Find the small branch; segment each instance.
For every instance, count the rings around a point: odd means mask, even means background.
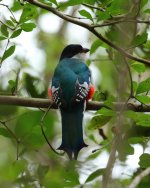
[[[10,128],[9,130],[9,128],[6,124],[6,122],[2,121],[0,121],[0,122],[6,129],[12,136],[16,141],[18,143],[20,143],[20,141],[16,136]]]
[[[7,105],[22,106],[26,107],[43,108],[47,108],[51,105],[52,105],[51,108],[53,109],[57,109],[56,105],[51,103],[50,99],[32,98],[23,97],[17,96],[0,96],[0,105]],[[141,105],[132,103],[128,103],[125,105],[124,102],[115,102],[113,103],[116,110],[120,109],[125,106],[125,110],[126,109],[131,110],[138,112],[150,112],[150,106],[142,106],[141,108]],[[103,103],[105,102],[90,101],[87,103],[87,107],[86,110],[92,110],[94,111],[99,109],[103,107],[108,107]]]
[[[18,22],[15,17],[12,11],[9,7],[8,5],[4,4],[0,4],[0,6],[2,6],[6,7],[12,16],[16,23],[18,23]]]
[[[144,177],[149,175],[150,173],[150,167],[148,168],[147,168],[141,172],[141,173],[136,176],[128,187],[129,188],[136,188],[141,181]]]
[[[98,10],[104,12],[105,12],[105,9],[104,9],[100,7],[96,7],[89,4],[83,3],[82,4],[82,5],[89,8]]]
[[[2,124],[13,138],[15,139],[17,146],[17,151],[16,149],[17,155],[16,160],[18,160],[19,156],[19,146],[20,142],[21,142],[19,138],[17,138],[17,137],[11,129],[6,125],[6,121],[0,121],[0,124]]]
[[[42,117],[40,124],[40,126],[42,134],[46,141],[48,145],[53,152],[58,155],[64,155],[64,152],[62,153],[57,152],[53,147],[49,141],[44,131],[44,127],[43,129],[44,123],[44,119],[49,111],[51,109],[52,103],[51,106],[47,107],[49,108],[47,109]]]
[[[133,20],[129,19],[131,20],[127,19],[123,19],[121,20],[117,20],[108,22],[108,21],[104,23],[100,24],[93,25],[93,28],[102,27],[113,25],[125,22],[133,22],[145,24],[150,24],[150,20],[145,20],[147,21],[141,20],[134,20],[136,19]]]
[[[88,30],[96,36],[105,43],[107,44],[111,47],[115,49],[128,58],[145,64],[149,66],[150,66],[150,61],[148,60],[137,57],[134,56],[128,53],[122,48],[116,45],[102,36],[99,32],[94,29],[92,25],[85,23],[70,17],[66,15],[65,15],[58,10],[45,4],[40,2],[36,0],[27,0],[28,3],[29,1],[29,3],[46,10],[51,12],[61,18],[69,22],[80,26],[87,29]]]
[[[105,171],[103,175],[102,183],[101,187],[104,188],[108,188],[111,180],[111,176],[113,167],[116,159],[116,154],[118,143],[118,138],[116,134],[115,136],[112,143],[111,150],[107,164]]]
[[[36,0],[25,0],[28,2],[31,4],[32,4],[38,7],[46,10],[51,12],[61,18],[67,21],[75,24],[85,28],[88,29],[91,27],[90,25],[83,22],[81,22],[64,14],[63,14],[58,10],[45,4],[40,2]]]
[[[105,38],[93,28],[92,30],[91,28],[91,32],[101,40],[110,46],[115,49],[128,58],[139,62],[143,63],[148,66],[150,66],[150,61],[142,58],[136,57],[128,53],[122,48],[116,45],[110,41]]]
[[[77,16],[72,16],[67,14],[63,14],[71,18],[75,19],[84,20],[88,20],[88,18],[79,17]],[[93,18],[91,19],[95,19],[97,18]]]
[[[8,28],[13,31],[16,29],[14,28],[12,28],[6,24],[2,21],[0,19],[0,22],[1,24],[6,26]]]
[[[127,103],[129,99],[133,97],[133,85],[132,76],[131,72],[130,67],[126,59],[127,58],[123,58],[127,68],[129,74],[130,82],[130,94],[127,101]]]

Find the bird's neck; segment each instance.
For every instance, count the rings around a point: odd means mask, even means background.
[[[75,55],[71,58],[80,59],[84,61],[88,58],[86,58],[86,54],[84,53],[79,53]]]

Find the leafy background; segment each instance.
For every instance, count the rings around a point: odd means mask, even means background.
[[[109,45],[100,40],[86,29],[83,30],[78,27],[58,18],[51,13],[45,10],[32,5],[32,3],[14,0],[11,1],[1,0],[0,5],[1,12],[0,17],[0,45],[1,49],[0,54],[0,95],[12,95],[39,98],[48,98],[47,93],[47,88],[63,47],[70,43],[80,43],[90,47],[90,54],[87,63],[94,73],[93,76],[93,81],[96,88],[96,92],[93,100],[99,101],[103,101],[107,108],[102,108],[97,111],[91,112],[86,112],[84,130],[86,143],[90,145],[88,148],[82,150],[79,157],[79,161],[69,161],[66,155],[62,156],[57,155],[48,147],[40,128],[42,116],[44,115],[43,109],[27,108],[14,106],[0,106],[0,187],[5,188],[12,187],[24,187],[28,188],[51,187],[91,187],[95,188],[100,187],[129,187],[133,186],[133,181],[135,177],[139,179],[138,188],[148,188],[150,184],[149,172],[150,164],[150,116],[149,112],[150,98],[149,92],[150,88],[150,70],[148,66],[140,62],[128,59],[115,50]],[[99,33],[119,47],[133,55],[139,57],[150,60],[150,48],[149,31],[150,5],[148,0],[139,1],[121,0],[82,0],[78,1],[70,0],[66,1],[46,0],[40,0],[47,6],[55,8],[74,19],[94,26]],[[61,128],[59,116],[52,108],[43,121],[44,131],[54,148],[58,147],[61,141]],[[119,102],[124,100],[124,103],[139,104],[141,111],[147,107],[147,113],[114,108],[113,102]],[[147,174],[140,180],[140,175],[147,170],[149,170]],[[112,175],[109,165],[109,160],[113,168]],[[47,27],[43,27],[44,21],[45,19]],[[129,159],[133,160],[129,164]],[[116,155],[113,155],[113,150]]]

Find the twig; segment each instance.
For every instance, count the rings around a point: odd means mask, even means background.
[[[2,21],[0,19],[0,22],[1,24],[6,26],[8,28],[13,31],[16,29],[14,28],[12,28],[6,24]]]
[[[118,138],[116,134],[114,138],[115,139],[113,139],[111,147],[111,151],[109,157],[106,168],[105,169],[103,176],[102,183],[101,187],[104,188],[108,188],[110,183],[112,171],[116,158],[116,154],[118,143]]]
[[[150,106],[146,104],[141,101],[135,96],[134,95],[134,99],[141,103],[141,108],[144,104],[144,106]]]
[[[123,57],[123,59],[128,71],[130,80],[130,94],[127,101],[127,103],[129,99],[133,97],[133,84],[131,71],[128,63],[125,57]]]
[[[125,22],[133,22],[145,24],[150,24],[150,20],[145,20],[147,21],[142,20],[128,19],[120,19],[122,20],[109,21],[108,23],[108,21],[104,23],[100,24],[93,25],[94,28],[101,27],[103,27],[117,24]]]
[[[72,16],[67,14],[63,14],[71,18],[76,19],[83,20],[87,20],[88,18],[79,17],[77,16]],[[95,19],[97,18],[93,18],[91,19]]]
[[[112,141],[110,141],[110,142],[100,148],[92,150],[92,153],[94,153],[105,148],[111,144],[112,144]]]
[[[6,7],[12,16],[16,23],[18,23],[18,22],[15,17],[13,13],[9,7],[8,5],[4,4],[0,4],[0,6],[2,6]]]
[[[143,63],[148,66],[150,66],[150,61],[142,58],[136,57],[128,53],[123,49],[113,43],[105,38],[93,28],[92,30],[91,28],[91,32],[94,34],[101,40],[107,44],[115,49],[123,55],[130,59]]]
[[[64,155],[64,152],[62,153],[57,152],[53,147],[49,141],[44,131],[43,127],[44,123],[44,119],[49,111],[52,105],[52,103],[45,112],[42,118],[41,117],[40,127],[43,135],[46,141],[50,148],[55,154],[60,155]]]
[[[147,168],[140,173],[133,179],[131,183],[128,187],[129,188],[136,188],[141,181],[144,177],[149,175],[150,173],[150,167],[148,168]]]
[[[18,160],[19,154],[19,149],[20,139],[18,139],[16,135],[15,135],[11,129],[10,130],[8,126],[7,126],[5,121],[0,121],[0,122],[6,129],[11,135],[15,140],[17,145],[17,155],[16,159]]]
[[[92,25],[85,23],[70,17],[65,15],[58,10],[45,4],[40,2],[36,0],[28,0],[26,1],[30,3],[31,4],[32,4],[41,8],[49,11],[61,18],[69,22],[80,26],[87,29],[88,30],[96,36],[105,43],[107,44],[118,51],[122,54],[130,59],[143,63],[149,66],[150,66],[150,61],[148,60],[137,57],[134,56],[128,53],[122,48],[116,45],[107,39],[102,36],[99,32],[94,29]]]
[[[52,103],[50,99],[32,98],[16,96],[0,96],[0,105],[9,105],[22,106],[27,107],[44,108],[48,108],[51,104],[52,106],[50,107],[53,109],[57,109],[57,107],[54,103],[53,106]],[[143,106],[141,109],[141,105],[132,103],[128,103],[125,108],[126,109],[132,110],[138,112],[150,112],[150,106]],[[86,110],[94,110],[94,111],[102,108],[103,107],[107,107],[104,103],[104,102],[93,101],[89,101],[87,104]],[[114,102],[113,104],[115,109],[117,110],[122,108],[124,106],[124,102]]]
[[[104,9],[100,7],[96,7],[89,4],[83,3],[82,4],[82,5],[87,7],[90,8],[95,9],[100,11],[105,12],[105,9]]]
[[[0,122],[8,131],[13,137],[16,141],[16,142],[20,142],[16,136],[12,131],[12,130],[7,127],[9,126],[7,126],[5,121],[0,121]]]
[[[104,132],[102,128],[98,129],[99,134],[103,139],[104,140],[108,139],[107,138],[107,137]]]
[[[25,112],[25,113],[14,116],[2,122],[8,123],[6,122],[12,121],[16,119],[21,116],[28,114]]]

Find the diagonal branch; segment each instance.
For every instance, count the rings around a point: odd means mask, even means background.
[[[129,188],[136,188],[140,182],[141,182],[144,177],[150,175],[150,167],[148,168],[147,168],[144,170],[133,179],[131,183],[128,187]]]
[[[0,95],[0,105],[7,105],[22,106],[26,107],[43,108],[48,108],[50,105],[52,109],[57,109],[56,105],[52,104],[52,100],[51,102],[50,99],[32,98],[23,97],[17,96],[4,96]],[[138,112],[150,112],[150,106],[141,106],[140,104],[128,103],[127,105],[126,103],[125,109],[129,109]],[[108,107],[103,103],[105,102],[91,101],[87,103],[87,107],[86,110],[92,110],[94,111],[99,109],[103,107]],[[124,102],[114,102],[114,108],[117,110],[122,108],[123,106],[124,108]]]
[[[103,27],[117,24],[125,22],[142,23],[140,24],[150,24],[150,20],[141,20],[135,19],[137,20],[133,19],[122,19],[118,20],[110,21],[103,22],[105,23],[93,25],[94,28]]]
[[[149,66],[150,66],[150,61],[142,58],[136,57],[128,53],[122,48],[116,45],[107,39],[102,36],[92,25],[85,23],[70,17],[62,13],[58,10],[45,4],[40,2],[36,0],[27,0],[28,3],[29,1],[29,3],[46,10],[53,13],[54,14],[63,19],[69,22],[80,26],[87,29],[88,30],[96,36],[105,43],[107,44],[118,51],[122,54],[128,58],[145,64]]]

